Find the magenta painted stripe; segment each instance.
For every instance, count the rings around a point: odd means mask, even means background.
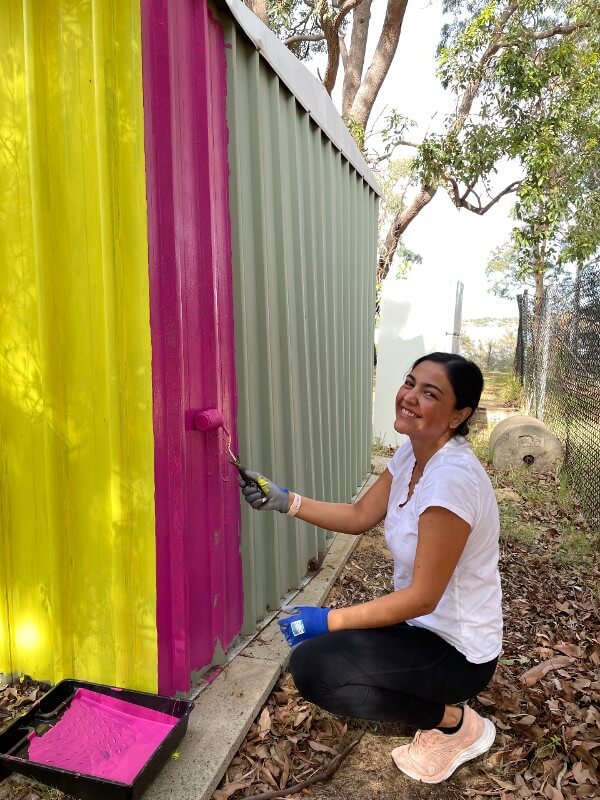
[[[200,86],[207,105],[193,107],[202,117],[196,127],[196,162],[201,170],[200,191],[196,191],[198,225],[211,236],[199,254],[200,271],[193,285],[199,287],[198,298],[205,308],[201,316],[198,334],[202,340],[201,368],[192,376],[198,383],[198,393],[209,406],[216,406],[223,412],[232,433],[236,410],[233,311],[233,287],[231,263],[231,240],[229,220],[226,103],[226,68],[225,45],[222,27],[207,11],[206,3],[196,3],[196,23],[190,60],[199,60],[193,74],[194,92]],[[242,598],[242,578],[239,539],[240,518],[237,472],[230,466],[222,433],[218,432],[206,438],[203,457],[204,469],[195,474],[203,475],[208,488],[205,494],[206,508],[201,508],[193,500],[188,512],[193,525],[198,529],[207,524],[206,536],[192,537],[191,544],[196,546],[190,560],[190,608],[200,608],[206,601],[209,605],[213,637],[208,643],[204,634],[205,624],[202,616],[191,614],[191,665],[196,670],[208,662],[218,641],[224,649],[240,631],[243,611]],[[199,495],[188,482],[188,496],[192,498]],[[209,596],[205,599],[206,586],[211,588]]]
[[[242,583],[239,544],[240,514],[235,472],[228,463],[225,437],[220,430],[207,433],[196,431],[191,423],[194,411],[212,407],[221,410],[231,433],[235,433],[235,377],[231,256],[227,186],[226,65],[222,27],[209,15],[206,0],[142,0],[142,42],[147,186],[155,444],[158,666],[160,691],[169,694],[189,688],[190,672],[208,665],[218,641],[225,649],[242,627]]]

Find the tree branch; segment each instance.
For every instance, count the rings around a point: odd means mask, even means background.
[[[411,222],[434,197],[439,186],[423,183],[409,207],[398,212],[391,225],[379,254],[377,275],[379,280],[383,280],[388,273],[401,235]],[[448,130],[446,136],[457,135],[462,128],[469,114],[480,87],[483,71],[493,57],[502,48],[501,37],[507,23],[517,10],[516,5],[509,3],[500,17],[492,35],[492,40],[482,55],[478,65],[479,77],[473,80],[467,85],[459,102],[454,121]],[[461,207],[469,208],[475,213],[481,214],[486,212],[476,206],[467,203],[466,199],[461,200],[460,193],[456,184],[457,197]],[[499,199],[510,191],[514,191],[519,187],[515,185],[512,189],[507,188],[496,198],[491,201],[485,209],[489,210]]]
[[[364,79],[357,92],[348,115],[348,119],[365,128],[374,104],[398,47],[399,38],[408,0],[388,0],[385,17],[380,36],[371,64],[368,69]]]
[[[590,27],[590,23],[574,23],[570,25],[560,26],[554,26],[544,31],[533,31],[530,29],[525,28],[524,30],[529,37],[535,40],[544,40],[559,35],[567,36],[579,30]]]
[[[485,205],[482,204],[480,199],[471,186],[467,187],[466,191],[461,195],[457,181],[453,177],[446,176],[446,181],[449,194],[454,204],[458,208],[464,208],[478,215],[484,215],[488,211],[503,197],[508,194],[516,191],[522,184],[521,180],[512,182],[494,197]],[[477,200],[477,206],[466,199],[469,194],[473,194]]]
[[[473,101],[479,90],[481,82],[481,76],[468,84],[461,98],[458,108],[456,117],[449,130],[449,134],[456,134],[462,127],[472,107]],[[478,65],[478,70],[480,74],[492,58],[502,47],[500,36],[506,24],[516,11],[516,6],[510,4],[501,15],[491,42],[482,55]]]
[[[298,42],[307,41],[322,41],[326,39],[325,35],[321,34],[299,34],[286,38],[282,43],[289,47],[289,46]]]
[[[348,62],[349,56],[345,41],[342,33],[340,33],[339,36],[340,51],[344,73],[345,75],[348,66]]]
[[[295,35],[299,31],[306,31],[306,26],[309,21],[311,14],[309,10],[305,15],[300,18],[290,29],[290,35]]]
[[[346,4],[341,7],[339,12],[335,20],[334,25],[335,28],[338,32],[344,19],[349,12],[361,4],[364,0],[347,0]]]
[[[370,163],[374,164],[378,164],[389,158],[398,146],[403,146],[415,148],[419,148],[420,144],[406,140],[402,138],[399,138],[390,143],[384,150],[384,152],[380,155],[370,159]]]
[[[342,762],[349,753],[358,743],[363,736],[362,732],[357,739],[350,743],[339,755],[334,757],[325,769],[315,774],[303,781],[285,789],[277,789],[254,795],[255,800],[272,800],[292,794],[296,794],[308,787],[325,780],[329,779],[336,771]]]
[[[438,186],[421,185],[418,190],[416,195],[408,207],[398,211],[391,225],[378,256],[377,281],[382,281],[387,275],[397,248],[400,237],[407,227],[420,212],[433,198],[437,192]]]

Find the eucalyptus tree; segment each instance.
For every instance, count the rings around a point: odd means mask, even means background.
[[[532,271],[538,293],[543,289],[543,275],[549,264],[586,258],[597,247],[600,234],[598,184],[600,169],[600,9],[597,0],[444,0],[446,20],[438,50],[438,76],[455,101],[453,112],[446,116],[440,129],[419,141],[408,141],[409,121],[398,110],[389,115],[383,130],[384,158],[394,158],[397,146],[410,146],[413,151],[413,195],[400,204],[380,234],[378,281],[387,275],[404,231],[440,190],[446,191],[456,207],[483,216],[506,195],[515,195],[514,258]],[[374,105],[400,43],[407,0],[387,0],[385,15],[371,62],[366,66],[366,45],[372,21],[372,0],[246,0],[298,56],[305,59],[318,49],[327,56],[322,82],[330,95],[337,80],[342,79],[342,116],[367,157],[380,163],[381,157],[370,151],[368,133]],[[516,175],[504,185],[498,185],[498,166],[508,159]]]
[[[457,99],[455,112],[447,118],[444,132],[427,137],[418,147],[417,164],[420,185],[413,202],[393,222],[382,256],[388,259],[400,235],[440,188],[445,188],[456,206],[482,216],[505,195],[516,193],[512,257],[522,271],[532,274],[538,296],[543,288],[543,275],[548,264],[555,268],[566,260],[586,258],[598,245],[598,230],[592,219],[598,208],[597,179],[600,162],[600,10],[597,3],[585,0],[545,2],[526,0],[495,2],[448,0],[444,7],[451,21],[446,25],[438,52],[440,80]],[[511,159],[518,178],[500,187],[495,179],[501,160]]]

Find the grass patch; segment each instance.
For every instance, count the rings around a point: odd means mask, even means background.
[[[557,734],[549,734],[549,735],[541,739],[538,744],[535,753],[535,758],[543,761],[544,759],[552,757],[558,749],[560,749],[562,742],[561,736]]]
[[[598,537],[588,534],[584,531],[574,527],[568,527],[560,529],[560,538],[553,556],[556,563],[577,570],[586,570],[594,565],[598,548]]]
[[[500,521],[500,535],[502,539],[513,539],[523,544],[528,546],[532,545],[536,542],[539,528],[536,525],[524,523],[518,510],[512,503],[503,503],[499,503]]]
[[[518,377],[514,372],[504,373],[500,386],[500,400],[507,405],[517,408],[521,408],[523,404],[523,390]]]
[[[483,370],[484,382],[484,387],[481,398],[481,403],[500,402],[500,394],[504,373],[495,371]]]
[[[504,372],[484,371],[484,388],[481,399],[481,404],[490,403],[500,403],[509,406],[518,408],[522,407],[522,402],[523,396],[521,384],[517,376],[514,372]]]
[[[524,501],[535,502],[549,501],[556,500],[556,485],[554,482],[550,484],[540,482],[537,478],[537,476],[525,467],[518,467],[510,470],[503,470],[499,475],[501,485],[509,487],[520,495]]]
[[[490,432],[488,427],[477,429],[469,434],[468,441],[470,442],[474,452],[477,457],[484,465],[490,463],[491,455],[489,445],[489,436]]]

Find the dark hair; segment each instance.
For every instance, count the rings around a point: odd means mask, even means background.
[[[472,410],[468,418],[458,427],[454,430],[454,434],[467,435],[469,431],[468,422],[478,406],[484,383],[483,375],[478,365],[458,354],[440,352],[433,352],[418,359],[412,364],[412,369],[422,362],[427,361],[443,364],[456,398],[456,409],[461,410],[469,406]]]

